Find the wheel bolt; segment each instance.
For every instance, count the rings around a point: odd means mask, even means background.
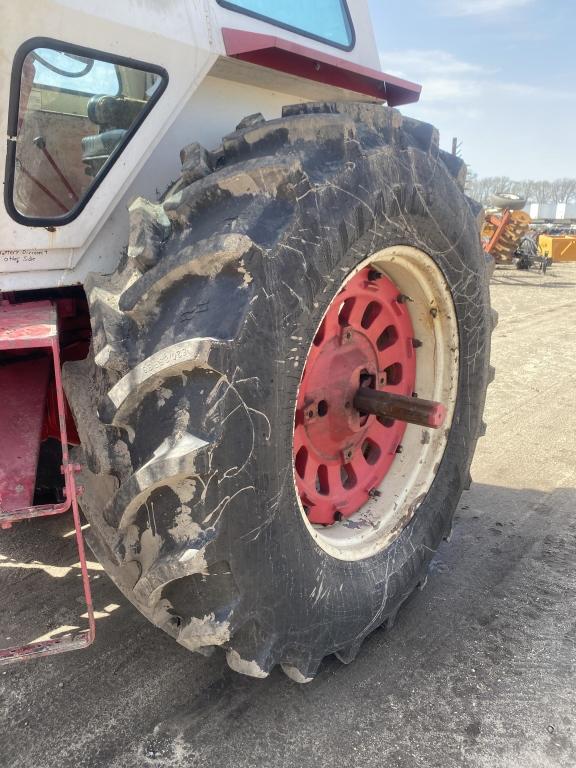
[[[311,403],[304,408],[304,417],[307,421],[311,420],[315,418],[317,414],[317,407],[315,403]]]

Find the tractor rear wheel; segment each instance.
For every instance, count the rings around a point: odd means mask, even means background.
[[[436,130],[382,106],[361,104],[305,104],[285,108],[282,118],[266,122],[258,115],[247,117],[214,153],[193,144],[182,151],[183,174],[158,205],[139,199],[130,208],[130,246],[115,276],[93,276],[86,287],[94,326],[91,358],[65,367],[67,393],[77,420],[85,457],[83,509],[91,525],[91,546],[125,595],[153,622],[190,650],[206,653],[221,645],[232,669],[258,677],[267,676],[277,663],[297,682],[311,680],[324,656],[335,653],[345,664],[354,658],[364,638],[378,626],[391,623],[399,607],[424,577],[442,537],[448,535],[462,489],[468,487],[470,463],[482,425],[492,326],[489,304],[487,264],[480,244],[478,211],[462,192],[464,164],[439,150]],[[357,411],[352,395],[360,386],[442,402],[447,415],[439,431]]]

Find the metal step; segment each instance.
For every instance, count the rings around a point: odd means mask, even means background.
[[[65,400],[62,385],[57,316],[56,307],[48,301],[13,304],[2,300],[0,304],[0,352],[11,352],[0,367],[0,516],[0,528],[10,528],[15,522],[32,518],[61,514],[71,509],[74,523],[84,593],[88,616],[88,629],[61,637],[0,650],[0,666],[34,657],[46,656],[86,647],[94,641],[95,623],[77,498],[79,490],[76,485],[75,474],[81,467],[70,462],[66,424]],[[64,477],[64,503],[33,506],[33,494],[48,378],[52,364],[54,372],[62,453],[62,473]],[[21,361],[12,353],[35,349],[49,351],[51,356],[28,357]]]
[[[50,358],[46,356],[38,359],[31,359],[0,365],[0,429],[1,433],[0,448],[0,511],[12,511],[32,506],[35,486],[38,457],[50,370]]]

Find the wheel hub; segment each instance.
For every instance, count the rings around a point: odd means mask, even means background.
[[[346,325],[339,336],[334,336],[322,345],[317,359],[311,367],[306,380],[306,396],[303,401],[303,411],[304,431],[313,449],[318,456],[329,461],[339,460],[340,454],[354,451],[366,430],[367,421],[353,406],[354,395],[363,382],[373,382],[377,373],[377,358],[368,339]]]
[[[354,406],[355,397],[359,390],[367,389],[412,397],[416,372],[412,322],[406,306],[407,297],[401,295],[393,280],[367,266],[347,282],[331,303],[311,345],[298,393],[294,432],[294,454],[297,488],[310,523],[328,525],[356,513],[376,491],[394,461],[406,427],[405,421],[362,412]]]

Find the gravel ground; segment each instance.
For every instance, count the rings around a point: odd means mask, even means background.
[[[368,639],[355,663],[346,667],[330,657],[316,680],[306,687],[293,684],[278,671],[262,682],[229,672],[218,652],[209,659],[190,654],[151,626],[120,595],[94,564],[93,591],[99,618],[96,644],[88,650],[11,667],[0,673],[0,766],[11,768],[126,768],[215,766],[292,768],[334,766],[545,768],[576,765],[574,672],[576,663],[576,489],[574,381],[576,376],[576,264],[555,265],[547,276],[504,269],[495,271],[491,293],[501,321],[494,335],[493,361],[498,370],[487,404],[488,431],[473,462],[473,487],[462,497],[451,542],[443,544],[435,560],[425,590],[414,595],[390,632],[379,631]],[[62,625],[73,625],[81,608],[79,577],[68,518],[24,523],[0,534],[0,643],[24,641]]]

